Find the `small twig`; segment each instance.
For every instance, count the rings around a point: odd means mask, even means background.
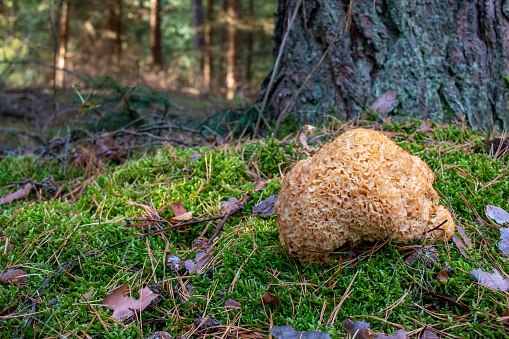
[[[441,225],[442,227],[446,222],[447,224],[448,219],[445,220],[437,226],[430,230],[424,232],[423,234],[426,234],[432,232],[436,230],[441,229]]]
[[[231,211],[225,215],[224,216],[222,220],[216,228],[213,234],[209,240],[208,239],[207,243],[209,246],[217,236],[223,227],[229,217],[243,209],[244,209],[246,204],[253,198],[250,194],[246,199],[243,204],[236,207]]]
[[[165,228],[148,233],[142,234],[136,237],[137,238],[142,238],[147,236],[161,233],[180,227],[193,224],[224,218],[227,216],[225,215],[222,216],[214,217],[203,219],[182,223],[178,223],[175,225]],[[143,220],[159,222],[172,223],[164,220],[141,219],[130,219],[128,220],[139,221],[143,221]]]

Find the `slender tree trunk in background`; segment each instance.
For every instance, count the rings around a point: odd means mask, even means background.
[[[234,98],[236,89],[237,89],[240,78],[239,66],[240,52],[240,41],[238,25],[241,17],[241,0],[229,0],[228,15],[230,19],[228,30],[228,37],[227,74],[226,78],[227,86],[227,93],[226,98],[230,100]]]
[[[203,28],[204,20],[202,0],[192,0],[192,22],[194,30],[194,40],[195,54],[197,65],[199,70],[203,70],[203,59],[204,35]]]
[[[160,68],[163,64],[161,36],[161,0],[151,0],[150,23],[150,43],[152,58],[152,64],[153,68]]]
[[[220,33],[219,50],[219,57],[218,78],[218,82],[221,89],[225,83],[226,73],[226,56],[225,52],[227,49],[227,25],[225,19],[227,15],[228,5],[228,0],[221,0],[221,18],[222,22],[219,28]]]
[[[110,30],[114,33],[115,37],[113,43],[113,53],[116,59],[117,65],[120,61],[122,52],[122,45],[123,23],[123,0],[109,0],[109,26]]]
[[[350,20],[349,29],[340,31],[338,38],[321,64],[291,106],[296,117],[302,123],[321,123],[325,114],[334,114],[346,120],[356,117],[384,95],[390,114],[417,117],[430,120],[453,121],[464,119],[475,128],[489,129],[493,126],[501,130],[509,128],[508,90],[502,76],[509,73],[509,9],[505,0],[473,1],[450,0],[408,1],[384,0],[357,0],[352,2],[341,0],[305,0],[306,17],[301,9],[288,37],[275,82],[269,93],[269,101],[274,117],[284,110],[288,103],[321,58],[340,28],[341,23]],[[276,26],[274,35],[276,46],[274,53],[277,54],[288,24],[288,19],[295,7],[296,0],[279,0]],[[387,111],[379,114],[387,116]]]
[[[247,46],[247,50],[246,73],[246,81],[249,81],[248,82],[252,80],[252,58],[254,39],[254,17],[255,13],[254,8],[254,0],[249,0],[249,9],[248,15],[251,20],[251,24],[247,34],[246,42]]]
[[[3,0],[0,0],[0,15],[5,15],[6,13],[6,8],[4,3]]]
[[[57,64],[57,68],[55,72],[55,82],[57,87],[61,88],[64,84],[64,72],[63,68],[65,68],[65,57],[67,45],[69,34],[69,2],[66,0],[62,0],[62,6],[60,12],[59,32],[59,36],[57,52],[56,59]]]
[[[211,91],[211,83],[213,68],[214,61],[213,54],[214,50],[213,39],[214,11],[214,0],[207,0],[206,24],[205,35],[205,52],[203,72],[204,76],[204,85],[207,90]]]

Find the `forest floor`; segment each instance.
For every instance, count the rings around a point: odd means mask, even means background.
[[[6,155],[0,161],[0,268],[0,333],[2,338],[112,338],[146,338],[156,331],[166,331],[175,337],[268,338],[270,329],[275,338],[328,338],[323,334],[303,331],[325,331],[333,338],[500,338],[508,336],[509,308],[508,258],[499,251],[501,226],[485,215],[487,204],[509,209],[509,184],[507,168],[507,145],[487,133],[477,133],[461,126],[426,123],[418,120],[378,123],[371,121],[333,122],[316,134],[323,137],[308,139],[318,146],[351,128],[362,127],[383,131],[406,150],[426,161],[436,176],[435,188],[441,193],[441,202],[454,212],[458,229],[454,242],[427,245],[424,240],[398,245],[384,239],[355,248],[342,247],[328,264],[308,264],[289,256],[280,243],[275,217],[267,200],[279,192],[282,177],[296,161],[305,157],[305,148],[296,142],[295,133],[282,140],[267,138],[253,141],[235,138],[233,131],[226,139],[207,131],[176,126],[172,138],[158,133],[166,123],[153,117],[154,124],[138,126],[135,131],[126,127],[108,133],[86,134],[80,139],[65,133],[28,156]],[[481,283],[468,272],[479,269],[492,274]],[[141,147],[126,146],[125,138],[146,138]],[[185,137],[183,131],[201,137]]]

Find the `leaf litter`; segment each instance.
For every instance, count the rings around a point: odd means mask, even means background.
[[[485,272],[481,269],[477,269],[469,272],[469,274],[473,276],[477,279],[478,283],[488,286],[494,289],[499,289],[505,291],[509,291],[509,279],[501,276],[498,270],[493,269],[493,273],[489,273]]]
[[[495,206],[491,205],[487,205],[486,208],[486,215],[497,222],[498,224],[503,225],[506,223],[509,223],[509,213],[502,208]]]
[[[7,195],[2,198],[0,198],[0,204],[6,204],[18,199],[28,196],[31,190],[34,186],[32,183],[26,183],[24,187],[12,193]]]
[[[277,194],[269,197],[253,207],[253,212],[260,215],[262,217],[266,217],[271,216],[275,214],[274,207],[275,203],[277,202],[278,196]]]
[[[161,287],[157,284],[146,287],[140,290],[140,296],[139,300],[133,298],[125,295],[127,291],[127,285],[124,284],[103,299],[103,303],[106,308],[113,311],[112,317],[121,320],[125,320],[135,314],[134,311],[142,311],[148,307],[153,301],[160,297]]]

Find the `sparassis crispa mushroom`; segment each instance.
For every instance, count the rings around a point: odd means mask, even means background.
[[[292,254],[300,257],[307,261],[320,261],[327,257],[324,253],[332,251],[345,244],[354,246],[364,241],[375,241],[389,237],[394,242],[405,242],[425,237],[436,240],[452,237],[455,229],[455,224],[450,212],[442,206],[438,206],[439,198],[433,187],[434,175],[425,162],[405,151],[393,141],[381,133],[372,130],[356,129],[344,133],[333,141],[323,146],[317,154],[297,163],[284,178],[275,208],[281,243]]]

